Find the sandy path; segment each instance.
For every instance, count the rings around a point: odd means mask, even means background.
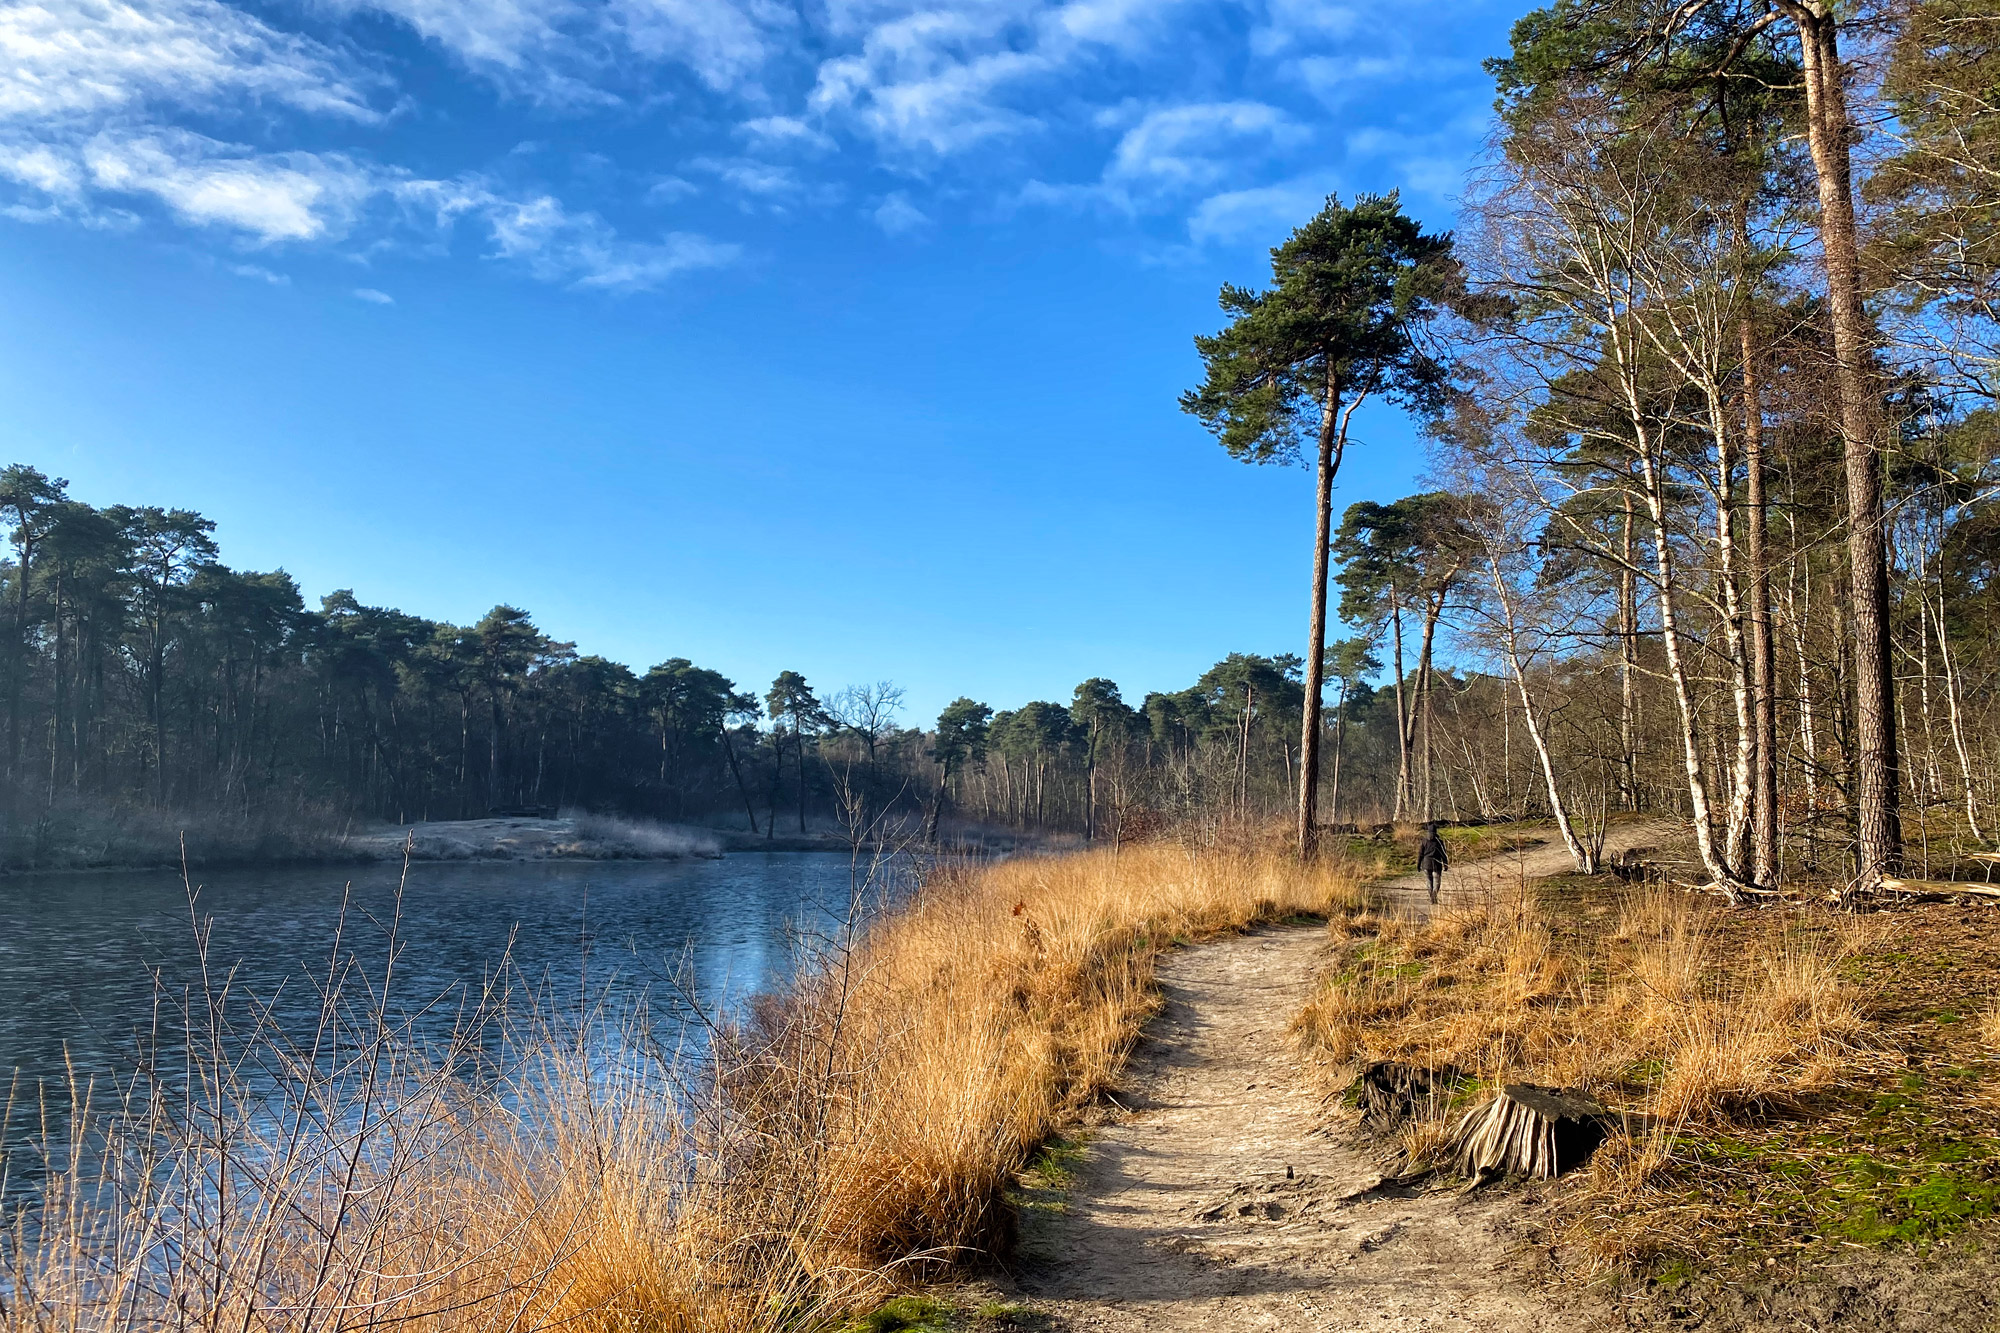
[[[1443,877],[1441,904],[1475,902],[1488,893],[1573,870],[1574,864],[1555,829],[1548,829],[1545,843],[1453,867]],[[1685,828],[1673,820],[1616,825],[1607,834],[1604,856],[1607,863],[1630,848],[1659,848],[1685,838]],[[1426,878],[1419,872],[1372,884],[1371,891],[1385,898],[1392,910],[1404,911],[1421,920],[1430,913]]]
[[[1032,1214],[1025,1224],[1018,1294],[1066,1330],[1486,1330],[1490,1333],[1586,1329],[1596,1322],[1585,1311],[1552,1309],[1539,1294],[1508,1283],[1505,1224],[1516,1205],[1504,1194],[1382,1187],[1380,1172],[1363,1152],[1318,1129],[1319,1109],[1287,1033],[1327,947],[1323,929],[1268,928],[1177,953],[1159,971],[1165,1005],[1136,1050],[1113,1121],[1095,1132],[1065,1212]],[[1569,868],[1559,845],[1534,848],[1450,872],[1445,900]],[[1382,885],[1395,903],[1419,914],[1429,909],[1421,876]],[[1614,837],[1613,848],[1657,842],[1662,829],[1639,825]]]

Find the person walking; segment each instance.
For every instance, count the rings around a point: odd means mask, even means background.
[[[1439,902],[1442,876],[1449,864],[1448,854],[1436,822],[1426,823],[1424,836],[1417,849],[1417,866],[1427,877],[1430,904],[1435,905]]]

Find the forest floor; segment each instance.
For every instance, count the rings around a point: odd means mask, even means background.
[[[1289,1032],[1330,946],[1323,927],[1269,927],[1177,952],[1163,962],[1157,979],[1165,1002],[1134,1052],[1121,1092],[1074,1149],[1054,1151],[1030,1177],[1016,1271],[1004,1298],[1025,1303],[1023,1323],[1068,1330],[1365,1330],[1395,1333],[1464,1328],[1494,1331],[1576,1329],[1591,1322],[1583,1310],[1511,1278],[1521,1203],[1517,1195],[1395,1185],[1365,1147],[1327,1129],[1324,1107]],[[1564,848],[1539,844],[1457,868],[1447,876],[1446,900],[1569,868]],[[1374,886],[1397,909],[1420,917],[1430,910],[1422,878],[1409,874]],[[1634,824],[1613,831],[1611,849],[1660,842],[1669,829]]]

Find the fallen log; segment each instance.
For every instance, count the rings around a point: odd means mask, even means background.
[[[1881,889],[1895,894],[1932,900],[1947,900],[1962,896],[1972,896],[2000,900],[2000,885],[1953,881],[1915,880],[1890,877],[1884,877],[1880,882]]]
[[[1525,1084],[1506,1085],[1490,1103],[1467,1114],[1458,1128],[1455,1164],[1459,1173],[1479,1179],[1503,1176],[1550,1178],[1584,1162],[1608,1136],[1613,1115],[1593,1101],[1568,1090]]]

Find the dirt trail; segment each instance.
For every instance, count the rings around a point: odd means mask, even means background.
[[[1558,833],[1551,828],[1544,843],[1478,860],[1448,869],[1443,879],[1441,904],[1476,901],[1493,891],[1571,871],[1575,866]],[[1604,853],[1607,863],[1627,849],[1657,849],[1685,838],[1685,829],[1675,821],[1649,821],[1615,826],[1608,831]],[[1427,883],[1423,874],[1415,873],[1375,883],[1370,890],[1384,897],[1392,908],[1423,920],[1429,913]]]
[[[1165,1004],[1135,1053],[1112,1122],[1095,1132],[1064,1212],[1032,1214],[1025,1224],[1017,1294],[1065,1330],[1364,1330],[1388,1333],[1476,1328],[1491,1333],[1585,1329],[1596,1323],[1585,1311],[1552,1309],[1540,1295],[1508,1283],[1506,1221],[1516,1206],[1506,1195],[1384,1186],[1378,1169],[1361,1151],[1317,1129],[1320,1108],[1294,1052],[1288,1029],[1327,950],[1323,929],[1267,928],[1174,954],[1159,971]],[[1569,868],[1559,844],[1456,869],[1447,876],[1445,901]],[[1411,875],[1379,887],[1416,915],[1429,911],[1422,878]],[[1612,850],[1662,841],[1660,827],[1638,826],[1613,833]]]

